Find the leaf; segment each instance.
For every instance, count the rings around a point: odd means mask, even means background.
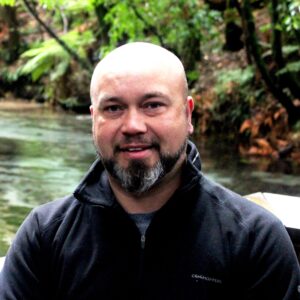
[[[293,53],[297,53],[299,50],[299,46],[297,45],[286,45],[282,47],[282,50],[285,55],[288,55]]]
[[[20,69],[22,74],[31,74],[32,80],[34,81],[38,80],[41,76],[46,74],[51,73],[50,78],[52,80],[56,80],[63,75],[64,75],[68,68],[71,59],[69,54],[53,39],[49,39],[33,48],[26,51],[20,56],[23,58],[28,59],[24,66]],[[75,30],[68,33],[61,37],[69,46],[69,47],[77,49],[78,54],[83,57],[85,56],[85,46],[93,42],[94,38],[91,32],[87,31],[80,33],[76,30]]]
[[[65,60],[63,61],[62,61],[56,66],[55,71],[51,73],[50,80],[53,81],[57,80],[57,79],[65,74],[69,66],[70,61],[69,60]]]
[[[0,5],[2,6],[6,5],[10,6],[14,6],[15,4],[15,0],[0,0]]]
[[[273,148],[272,148],[270,144],[266,139],[262,138],[259,138],[254,140],[254,141],[257,145],[257,147],[254,146],[256,149],[257,154],[265,156],[267,155],[271,155],[275,152]]]
[[[255,139],[256,144],[260,147],[263,148],[271,148],[270,144],[267,140],[263,138],[258,138],[260,139]]]
[[[296,61],[298,62],[291,62],[287,64],[285,68],[282,69],[276,73],[278,75],[282,75],[288,73],[295,73],[300,72],[300,61]]]
[[[273,118],[274,116],[274,120],[278,120],[281,116],[286,114],[286,112],[285,108],[281,108],[275,112]]]
[[[39,3],[43,5],[45,8],[50,9],[55,9],[53,8],[58,7],[64,4],[65,1],[63,0],[39,0]]]
[[[266,118],[264,122],[264,124],[270,126],[268,127],[272,128],[273,122],[272,117],[270,116]]]
[[[252,120],[250,119],[246,119],[242,124],[240,128],[239,133],[241,133],[245,132],[245,131],[250,129],[250,131],[253,124]]]
[[[40,63],[38,67],[33,70],[31,76],[33,81],[37,81],[45,72],[45,70],[49,71],[51,69],[52,63],[49,61],[44,61]]]

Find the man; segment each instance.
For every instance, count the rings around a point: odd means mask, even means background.
[[[208,180],[200,171],[200,159],[197,149],[187,138],[193,131],[191,120],[193,100],[187,93],[187,84],[183,66],[177,57],[165,49],[148,43],[131,43],[115,49],[96,66],[91,83],[91,109],[94,141],[99,157],[72,196],[46,204],[35,209],[27,218],[19,230],[7,255],[0,281],[0,299],[65,299],[239,299],[267,300],[299,299],[300,272],[293,246],[283,225],[270,213],[230,191]]]

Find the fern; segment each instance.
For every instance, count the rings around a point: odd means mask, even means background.
[[[61,61],[65,60],[69,65],[70,59],[69,54],[59,45],[53,40],[44,43],[38,48],[29,50],[23,53],[21,57],[25,58],[29,58],[26,64],[22,67],[21,72],[23,74],[31,74],[32,80],[35,81],[39,79],[42,75],[47,74],[53,67],[55,72],[55,61]]]
[[[29,59],[26,63],[21,69],[21,73],[26,75],[31,74],[32,80],[36,81],[46,74],[50,74],[50,79],[55,80],[64,75],[67,70],[71,60],[70,55],[53,39],[49,39],[41,44],[35,48],[28,50],[21,55],[22,58]],[[76,31],[72,31],[62,37],[63,40],[71,47],[77,50],[78,54],[83,57],[85,56],[84,46],[93,42],[93,37],[91,32],[87,31],[81,34]]]
[[[247,68],[243,69],[239,68],[230,70],[223,70],[219,72],[218,73],[217,78],[217,82],[215,87],[215,91],[219,94],[220,94],[226,91],[228,83],[232,82],[238,85],[239,86],[243,86],[250,82],[254,77],[254,72],[253,67],[249,66]]]

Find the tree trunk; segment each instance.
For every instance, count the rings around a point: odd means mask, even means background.
[[[283,55],[282,50],[282,34],[280,29],[278,29],[279,21],[278,4],[278,0],[272,0],[271,3],[272,35],[273,35],[272,42],[272,51],[275,62],[276,63],[277,71],[285,67],[286,65]],[[282,88],[287,87],[290,91],[294,98],[300,99],[300,84],[292,73],[287,72],[279,76],[279,81]]]
[[[110,28],[108,24],[106,22],[105,24],[104,18],[108,10],[106,6],[102,4],[99,5],[97,4],[96,3],[94,9],[96,14],[99,26],[99,30],[97,34],[97,35],[99,38],[99,42],[100,46],[107,45],[109,42],[109,37],[108,33]]]
[[[244,19],[246,23],[247,29],[247,42],[249,43],[251,52],[257,67],[265,83],[269,90],[272,94],[285,108],[288,114],[289,118],[289,124],[294,125],[300,118],[300,107],[296,107],[293,103],[292,99],[286,94],[282,91],[278,85],[274,80],[271,75],[264,62],[261,55],[261,50],[258,41],[255,29],[254,19],[252,13],[250,2],[249,0],[243,0],[242,10]]]
[[[9,34],[7,42],[7,49],[9,52],[8,59],[7,57],[7,62],[10,63],[14,62],[19,56],[20,52],[20,35],[18,29],[18,24],[16,11],[16,7],[8,6],[4,5],[6,6],[1,7],[0,5],[0,15],[4,21],[5,24],[7,24],[9,30]]]

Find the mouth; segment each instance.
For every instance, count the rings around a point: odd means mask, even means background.
[[[118,151],[123,152],[138,152],[148,150],[154,148],[152,145],[123,145],[125,146],[117,147],[117,149]]]
[[[133,159],[136,160],[142,160],[147,159],[153,156],[155,150],[159,148],[153,144],[129,143],[131,144],[123,144],[116,147],[115,151],[116,155],[117,153],[121,154],[123,158],[131,160]]]

